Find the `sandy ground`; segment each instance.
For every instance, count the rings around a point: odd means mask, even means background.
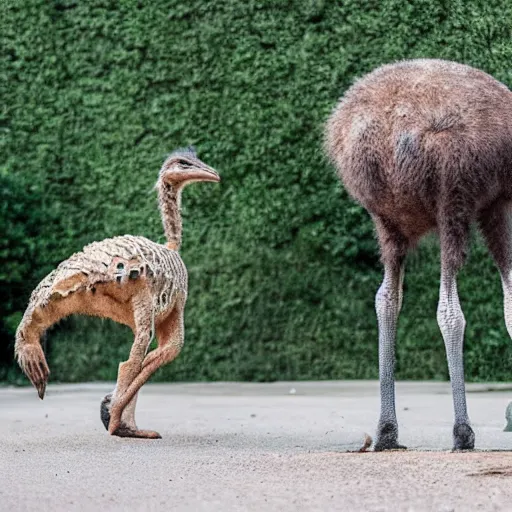
[[[378,413],[378,386],[377,382],[345,382],[246,384],[240,383],[147,385],[140,396],[137,416],[139,427],[159,430],[164,439],[150,441],[108,437],[99,419],[99,403],[112,386],[108,384],[52,385],[42,403],[32,388],[0,388],[0,511],[82,510],[189,511],[417,511],[512,510],[512,433],[503,433],[505,407],[512,398],[512,386],[468,386],[468,404],[480,451],[450,454],[452,409],[448,383],[399,383],[398,388],[398,411],[402,442],[410,448],[407,452],[351,453],[361,447],[365,431],[373,435]]]

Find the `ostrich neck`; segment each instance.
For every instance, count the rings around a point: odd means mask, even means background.
[[[175,185],[170,183],[161,183],[159,189],[159,205],[164,229],[167,240],[167,248],[178,251],[181,245],[182,233],[181,202],[181,187]]]

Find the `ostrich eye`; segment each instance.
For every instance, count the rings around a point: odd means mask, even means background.
[[[190,162],[183,160],[179,160],[179,164],[183,167],[190,167],[193,165],[191,164],[190,163]]]

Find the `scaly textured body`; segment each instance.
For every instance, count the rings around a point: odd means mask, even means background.
[[[44,310],[50,305],[50,299],[66,298],[69,294],[89,294],[92,300],[98,291],[108,297],[108,290],[120,288],[131,281],[143,279],[152,297],[151,317],[158,319],[171,310],[177,298],[185,302],[187,293],[187,273],[186,268],[178,252],[143,237],[125,235],[89,244],[80,252],[74,254],[68,259],[64,261],[42,281],[32,293],[29,304],[17,332],[17,338],[21,341],[24,331],[33,320],[34,315],[43,320],[45,316]],[[103,316],[103,310],[93,300],[83,302],[84,314]],[[115,316],[124,319],[124,308],[112,297],[112,310],[119,309]],[[134,322],[117,320],[132,327]]]
[[[134,416],[137,391],[157,368],[175,358],[184,342],[183,313],[187,295],[187,270],[178,252],[181,242],[181,221],[180,208],[181,192],[184,186],[195,181],[219,181],[218,175],[196,157],[195,152],[188,150],[180,150],[173,153],[164,163],[157,186],[163,222],[168,241],[166,247],[143,237],[127,235],[92,243],[63,262],[40,283],[32,294],[26,311],[16,333],[15,351],[21,366],[43,398],[49,371],[39,340],[46,329],[62,318],[72,314],[81,314],[109,318],[132,328],[136,337],[128,361],[120,364],[117,385],[112,395],[107,395],[102,403],[101,412],[102,421],[111,433],[122,436],[145,437],[160,437],[156,432],[140,430],[136,427]],[[159,347],[147,354],[150,342],[155,334]]]
[[[446,348],[455,411],[454,444],[455,449],[474,448],[474,437],[466,410],[463,358],[463,341],[465,322],[457,294],[456,276],[466,257],[471,223],[478,224],[501,273],[505,302],[505,318],[508,331],[512,336],[512,237],[509,211],[512,199],[512,94],[507,87],[485,73],[465,65],[439,60],[420,59],[383,66],[358,81],[347,91],[327,123],[325,148],[348,192],[367,209],[375,223],[384,269],[384,280],[376,296],[376,307],[379,331],[379,368],[381,392],[381,410],[375,450],[399,448],[394,389],[394,369],[396,326],[401,307],[405,256],[423,235],[432,230],[439,232],[441,251],[441,284],[437,318]]]

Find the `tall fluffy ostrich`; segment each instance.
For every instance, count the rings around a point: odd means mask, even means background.
[[[160,438],[157,432],[138,429],[135,422],[135,408],[138,390],[158,368],[176,358],[184,342],[183,314],[187,295],[187,272],[178,252],[181,244],[182,226],[180,209],[182,189],[190,183],[202,181],[220,182],[218,174],[199,159],[192,148],[176,150],[164,162],[157,183],[160,209],[168,245],[161,245],[139,236],[125,235],[93,243],[64,261],[39,284],[32,294],[26,311],[16,333],[15,350],[20,366],[36,388],[40,398],[44,398],[49,371],[39,339],[46,329],[64,317],[75,313],[109,318],[132,328],[135,338],[128,360],[120,364],[115,390],[102,401],[101,418],[110,434],[126,437]],[[153,335],[157,337],[158,347],[147,354]]]
[[[380,67],[354,84],[346,93],[328,120],[325,143],[326,150],[347,190],[370,214],[375,224],[384,270],[384,278],[375,298],[379,333],[379,364],[381,407],[375,450],[400,448],[395,407],[394,374],[396,325],[401,306],[405,256],[424,234],[435,229],[440,236],[441,264],[440,295],[437,312],[437,319],[445,344],[452,388],[455,418],[453,433],[455,449],[473,449],[474,437],[466,409],[463,358],[463,341],[465,321],[458,299],[456,276],[466,257],[471,223],[477,223],[501,274],[503,287],[507,330],[512,336],[512,234],[509,223],[509,209],[512,199],[512,94],[508,88],[484,72],[465,65],[439,60],[413,60]]]

